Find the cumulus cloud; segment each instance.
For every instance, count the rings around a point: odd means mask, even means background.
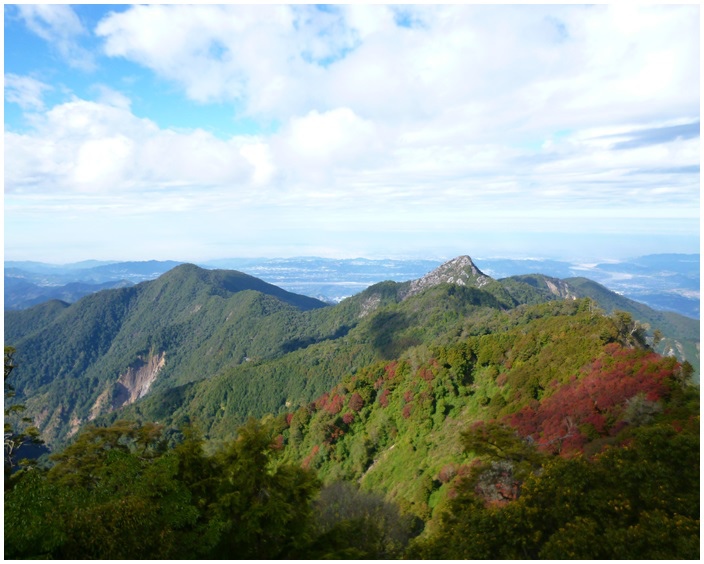
[[[691,91],[691,71],[697,56],[696,7],[674,10],[663,7],[630,8],[618,6],[431,6],[405,10],[391,6],[339,6],[324,12],[314,6],[151,6],[138,6],[108,16],[96,27],[107,55],[127,58],[180,85],[188,96],[197,101],[229,100],[241,102],[246,112],[280,118],[346,107],[362,117],[378,120],[436,119],[454,110],[500,116],[504,126],[538,129],[558,122],[577,127],[595,119],[633,119],[647,113],[673,116],[672,100],[679,101],[678,111],[696,112],[699,93]],[[481,132],[484,122],[467,124],[472,130]]]
[[[34,190],[40,193],[48,192],[69,194],[74,191],[117,193],[139,190],[157,190],[176,187],[188,187],[198,190],[214,186],[225,187],[244,183],[254,174],[260,174],[256,164],[242,154],[243,141],[239,139],[221,140],[202,130],[183,132],[161,129],[149,120],[134,116],[124,104],[111,105],[77,99],[56,106],[34,121],[35,129],[25,133],[6,133],[6,165],[5,172],[6,190],[10,192]]]
[[[360,154],[372,148],[375,135],[375,125],[371,122],[360,118],[347,108],[340,108],[322,113],[312,111],[302,118],[294,117],[287,126],[286,140],[292,152],[301,157],[326,160],[331,159],[336,163],[343,163],[348,160],[355,160]]]
[[[97,93],[97,101],[103,104],[120,108],[127,109],[131,108],[131,100],[126,95],[104,84],[97,84],[92,87],[93,91]]]

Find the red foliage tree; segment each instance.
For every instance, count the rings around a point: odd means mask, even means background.
[[[449,482],[457,473],[457,471],[454,464],[446,464],[439,472],[437,478],[442,484]]]
[[[325,408],[328,402],[329,397],[329,393],[324,393],[324,394],[314,401],[315,408],[318,410]]]
[[[385,408],[388,407],[389,401],[388,397],[390,393],[390,389],[384,389],[380,395],[379,398],[379,402],[381,406]]]
[[[314,445],[311,450],[311,451],[307,457],[303,460],[301,464],[303,468],[307,468],[309,467],[312,460],[318,453],[320,449],[319,445]]]
[[[326,426],[325,430],[326,440],[323,442],[328,445],[332,445],[345,434],[345,431],[336,425],[330,424]]]
[[[356,412],[360,411],[364,405],[364,401],[360,394],[355,391],[351,396],[349,402],[349,408]]]
[[[623,418],[629,400],[638,395],[653,403],[666,395],[669,389],[668,379],[673,379],[677,364],[670,359],[660,357],[654,353],[610,345],[605,348],[606,354],[595,360],[589,365],[587,374],[581,379],[573,378],[540,403],[536,402],[508,417],[508,421],[523,435],[533,437],[541,450],[564,454],[569,454],[581,449],[595,433],[599,436],[613,435],[625,425]]]
[[[328,403],[325,408],[327,412],[334,415],[339,413],[342,409],[344,402],[344,396],[335,394]]]
[[[427,382],[429,382],[433,380],[434,376],[433,371],[428,368],[422,368],[418,370],[418,377],[426,381]]]
[[[343,423],[347,425],[349,425],[354,420],[355,416],[355,414],[351,412],[346,412],[342,417]]]

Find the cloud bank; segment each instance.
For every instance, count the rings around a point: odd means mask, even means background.
[[[296,229],[300,224],[352,233],[379,231],[380,223],[400,234],[426,229],[439,233],[467,233],[469,223],[483,231],[515,221],[528,231],[558,230],[583,221],[582,230],[602,229],[606,218],[699,220],[699,6],[691,6],[337,6],[216,6],[146,5],[105,13],[90,30],[69,6],[18,7],[26,28],[53,47],[77,73],[127,64],[195,107],[221,106],[224,134],[170,126],[132,109],[143,91],[131,90],[124,69],[95,80],[92,97],[68,92],[63,99],[48,105],[45,93],[57,87],[41,76],[6,74],[5,97],[24,111],[27,127],[5,132],[5,207],[13,217],[49,215],[60,202],[78,209],[134,217],[179,210],[222,221],[223,209]],[[233,238],[258,225],[248,219],[232,232]],[[245,133],[237,130],[243,119],[262,126]],[[217,226],[211,236],[227,238],[227,226]]]

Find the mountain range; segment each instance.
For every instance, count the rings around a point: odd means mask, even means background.
[[[661,351],[692,363],[699,374],[699,322],[674,313],[657,311],[613,292],[586,278],[559,279],[541,275],[520,275],[497,280],[482,272],[468,255],[448,261],[422,277],[402,282],[382,281],[334,305],[288,291],[238,271],[204,269],[190,264],[179,264],[156,279],[121,288],[105,290],[85,296],[72,305],[55,299],[20,311],[5,311],[5,343],[16,347],[18,366],[15,388],[50,446],[65,444],[84,424],[124,417],[161,421],[173,427],[196,421],[212,440],[225,440],[249,416],[279,413],[290,407],[304,405],[337,385],[344,378],[376,362],[395,359],[415,348],[452,342],[461,336],[490,333],[505,325],[510,312],[551,303],[582,302],[585,297],[608,314],[615,310],[625,311],[642,324],[648,324],[651,342],[656,329],[664,336],[657,345]]]
[[[586,263],[539,259],[486,258],[475,260],[485,273],[495,278],[500,278],[533,272],[559,278],[584,277],[597,281],[611,290],[659,310],[676,312],[689,317],[699,318],[699,255],[659,254],[619,261]],[[236,269],[267,281],[289,291],[314,297],[330,303],[336,303],[361,291],[374,283],[389,280],[400,282],[420,277],[441,264],[440,260],[394,259],[328,259],[317,257],[298,257],[282,259],[249,258],[212,260],[198,265],[208,269]],[[116,262],[92,261],[61,265],[32,262],[5,261],[5,309],[22,309],[53,298],[72,302],[87,294],[109,287],[119,287],[156,278],[181,262],[171,261]]]
[[[699,555],[699,323],[676,313],[658,311],[620,295],[587,278],[523,274],[496,279],[480,269],[469,256],[460,256],[408,281],[381,281],[334,305],[283,289],[243,272],[179,264],[153,280],[92,293],[71,304],[55,299],[5,315],[6,347],[5,549],[10,558],[113,558],[390,559],[697,559]],[[38,434],[52,450],[29,462],[15,446]]]

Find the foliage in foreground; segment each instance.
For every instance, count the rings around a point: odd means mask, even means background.
[[[14,358],[15,351],[14,347],[4,346],[4,475],[5,485],[9,484],[9,479],[12,473],[20,468],[20,463],[22,462],[21,453],[26,446],[43,444],[39,435],[39,431],[34,425],[32,419],[22,415],[25,409],[24,404],[17,403],[14,399],[15,394],[13,386],[8,383],[8,379],[15,367]]]
[[[662,424],[636,430],[628,445],[609,449],[591,459],[582,455],[568,458],[553,456],[537,472],[530,474],[523,484],[518,498],[505,504],[486,504],[477,493],[482,474],[478,472],[460,483],[435,532],[415,544],[410,553],[413,558],[447,559],[669,559],[674,558],[699,559],[699,417],[693,417],[677,430],[678,425]]]
[[[203,441],[191,430],[187,430],[183,441],[174,449],[166,449],[159,426],[121,421],[110,427],[88,429],[72,445],[54,457],[55,465],[47,472],[32,468],[13,477],[5,498],[5,557],[12,558],[109,559],[273,559],[311,557],[316,558],[377,558],[398,556],[408,542],[412,523],[400,517],[397,509],[377,495],[360,493],[351,485],[335,485],[320,491],[320,484],[313,471],[279,461],[280,448],[270,421],[251,420],[239,432],[238,438],[208,457],[203,451]]]

